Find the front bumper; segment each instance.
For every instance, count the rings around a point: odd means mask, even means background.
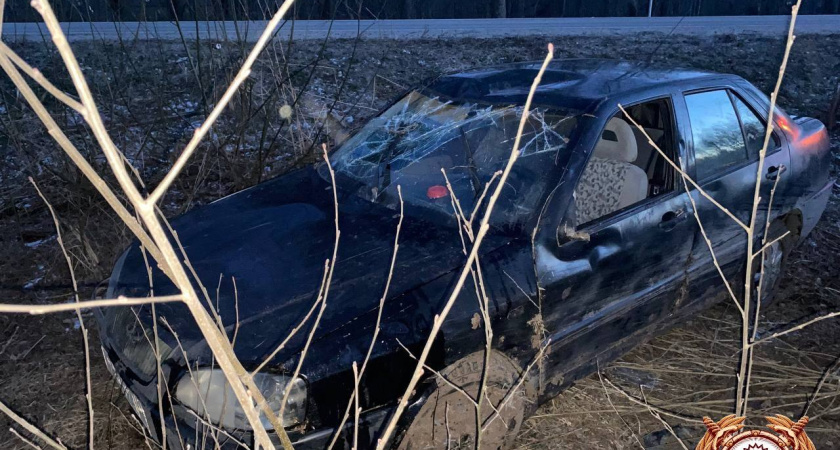
[[[148,436],[160,444],[164,434],[169,448],[188,450],[219,449],[223,450],[241,448],[243,444],[253,449],[253,435],[249,432],[227,433],[213,427],[190,411],[173,401],[165,400],[162,417],[156,400],[158,396],[156,382],[153,380],[145,384],[120,360],[115,352],[103,343],[102,352],[108,369],[123,393],[136,418],[145,429]],[[358,449],[374,448],[376,438],[380,436],[392,411],[391,407],[385,407],[364,412],[359,418]],[[333,438],[336,429],[327,428],[304,432],[287,430],[295,448],[301,450],[317,450],[326,449]],[[353,444],[353,421],[351,416],[333,448],[340,449],[351,449]],[[274,447],[281,448],[278,437],[269,431]],[[164,370],[164,377],[168,376],[168,370]]]

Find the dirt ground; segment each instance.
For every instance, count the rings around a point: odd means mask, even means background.
[[[403,89],[437,73],[475,66],[542,58],[546,42],[554,42],[558,57],[596,57],[646,60],[740,74],[767,92],[775,81],[784,46],[782,40],[749,36],[686,37],[651,34],[637,36],[533,39],[297,42],[272,48],[221,122],[162,204],[165,214],[173,215],[313,160],[312,143],[340,137],[339,125],[353,130]],[[734,308],[724,303],[638,348],[543,406],[523,427],[516,446],[525,449],[677,449],[682,448],[649,409],[631,400],[647,399],[690,449],[705,431],[696,421],[704,415],[720,417],[731,412],[740,325]],[[85,297],[106,276],[115,257],[128,241],[128,234],[48,136],[3,75],[0,86],[0,289],[5,303],[57,303],[72,300],[67,269],[58,247],[49,213],[26,178],[32,175],[58,212]],[[242,54],[238,42],[190,44],[133,42],[129,39],[118,43],[74,44],[115,141],[144,180],[157,182],[223,88]],[[43,316],[0,316],[0,400],[72,448],[85,447],[84,362],[79,324],[72,313]],[[807,412],[813,419],[807,429],[819,449],[840,448],[840,375],[835,364],[840,356],[840,324],[830,319],[761,346],[756,356],[750,407],[751,424],[762,425],[760,416],[779,413],[798,418],[826,370],[825,384]],[[776,302],[763,312],[762,336],[809,317],[840,310],[840,191],[837,187],[821,222],[803,245],[792,254]],[[797,38],[779,101],[790,113],[824,118],[840,77],[840,36],[803,36]],[[96,447],[129,449],[145,447],[143,436],[100,357],[94,320],[88,315],[84,323],[90,328]],[[77,114],[48,102],[58,122],[95,166],[105,164]],[[29,43],[14,48],[62,88],[71,86],[55,52]],[[9,431],[10,420],[0,416],[0,448],[21,449],[28,446]],[[840,155],[840,128],[831,133],[836,175]],[[294,104],[294,115],[287,121],[278,117],[281,105]],[[329,126],[321,134],[319,117],[328,117]]]

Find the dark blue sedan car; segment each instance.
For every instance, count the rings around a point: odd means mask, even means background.
[[[764,139],[769,100],[752,85],[738,76],[606,60],[572,60],[552,62],[538,88],[522,140],[521,152],[494,211],[479,257],[494,335],[491,367],[484,368],[485,333],[476,290],[470,283],[460,292],[426,363],[433,371],[413,394],[392,445],[402,449],[442,448],[470,442],[480,421],[483,447],[504,448],[539,404],[656,333],[710,306],[725,291],[694,216],[701,218],[726,277],[743,278],[747,241],[743,229],[690,185],[688,193],[671,160],[742,222],[750,220],[759,153]],[[403,95],[333,152],[341,238],[329,300],[298,378],[292,376],[313,321],[304,322],[318,295],[326,259],[332,257],[334,211],[330,174],[324,163],[296,171],[196,209],[172,221],[200,282],[207,287],[242,364],[252,370],[273,354],[254,379],[273,408],[283,409],[282,421],[298,448],[351,447],[354,425],[343,420],[355,385],[351,365],[364,360],[372,339],[390,261],[400,203],[396,186],[401,188],[405,211],[393,281],[383,307],[380,331],[359,390],[359,447],[372,446],[407,384],[436,315],[450,294],[465,257],[450,191],[466,214],[481,214],[487,199],[481,194],[507,160],[528,91],[540,65],[527,63],[477,69],[440,77]],[[104,356],[149,435],[162,440],[164,427],[171,448],[251,445],[249,426],[184,305],[159,304],[153,316],[149,306],[98,311]],[[778,109],[761,178],[760,238],[767,214],[770,188],[776,187],[767,233],[790,233],[764,252],[765,299],[777,282],[788,252],[814,228],[830,196],[828,136],[818,119],[791,117]],[[145,296],[150,290],[144,259],[136,243],[119,258],[110,281],[108,296]],[[481,422],[460,389],[474,396],[486,371],[489,383]],[[152,276],[155,295],[175,294],[175,287],[157,269]],[[276,351],[292,330],[303,322],[303,329]],[[159,347],[162,361],[159,372],[153,348]],[[291,394],[283,407],[283,391],[291,384]]]

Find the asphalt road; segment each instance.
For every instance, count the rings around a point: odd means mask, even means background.
[[[722,17],[586,18],[490,19],[396,20],[364,21],[335,21],[330,28],[330,21],[298,21],[284,23],[278,35],[281,39],[293,34],[296,39],[321,39],[328,35],[335,38],[355,38],[360,31],[366,39],[389,38],[405,39],[425,37],[431,38],[527,36],[532,35],[602,35],[653,32],[698,35],[710,35],[722,33],[748,33],[783,36],[789,24],[789,16],[726,16]],[[120,39],[180,39],[178,27],[172,22],[95,22],[91,23],[64,23],[64,29],[70,40],[89,40],[94,38],[114,41]],[[197,35],[202,39],[236,39],[238,35],[255,42],[267,21],[239,22],[217,22],[181,23],[181,30],[185,38],[194,39]],[[840,34],[840,15],[809,15],[798,17],[797,34]],[[48,34],[42,24],[26,23],[9,23],[3,25],[3,39],[9,41],[40,41]]]

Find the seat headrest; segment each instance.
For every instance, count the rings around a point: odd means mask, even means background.
[[[630,125],[622,119],[617,117],[612,117],[608,122],[594,150],[593,156],[632,163],[637,159],[638,153],[638,149],[635,135]]]

